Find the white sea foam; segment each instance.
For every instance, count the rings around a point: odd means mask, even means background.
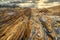
[[[9,12],[8,15],[13,15],[17,13],[14,12]]]

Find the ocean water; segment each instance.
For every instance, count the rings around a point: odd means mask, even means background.
[[[37,1],[37,0],[1,0],[0,1],[19,1],[23,2],[32,1],[32,2]],[[44,0],[42,1],[50,2],[60,2],[60,0]],[[38,0],[39,1],[40,1],[42,0]]]
[[[33,6],[34,7],[34,6],[38,8],[44,8],[45,7],[45,8],[52,7],[52,6],[60,5],[60,0],[38,0],[37,5],[36,2],[37,0],[2,0],[0,1],[0,4],[5,4],[5,3],[9,5],[8,3],[13,2],[15,1],[16,2],[16,1],[19,1],[22,2],[22,3],[19,3],[18,5],[17,3],[14,3],[14,4],[17,4],[18,6],[21,6],[21,7],[32,7]],[[32,3],[29,3],[29,1],[31,1]],[[32,3],[34,3],[33,5]],[[24,2],[24,3],[23,3]],[[30,5],[29,5],[30,4]]]
[[[60,2],[60,0],[48,0],[48,2]]]

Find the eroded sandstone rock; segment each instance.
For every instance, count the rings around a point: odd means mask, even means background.
[[[55,11],[53,9],[46,9],[44,8],[44,9],[36,9],[34,8],[33,10],[32,8],[12,8],[11,10],[10,8],[6,8],[4,10],[2,10],[4,8],[0,9],[0,40],[60,40],[60,16],[59,15],[54,15],[52,14],[53,12],[52,11]],[[50,15],[51,12],[51,15]],[[52,10],[52,11],[51,11]]]

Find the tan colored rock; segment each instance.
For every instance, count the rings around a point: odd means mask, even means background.
[[[44,9],[33,9],[33,8],[12,8],[13,9],[5,8],[5,9],[4,8],[0,9],[0,40],[55,40],[56,39],[56,40],[60,40],[59,38],[60,38],[60,16],[59,15],[57,16],[57,14],[56,15],[53,15],[54,13],[53,12],[54,12],[54,9],[51,9],[51,8],[46,9],[44,8]],[[2,9],[4,9],[3,11]],[[49,15],[51,13],[51,15]],[[51,10],[53,10],[51,11]],[[56,10],[55,11],[56,11]],[[58,11],[59,11],[59,10]],[[59,14],[59,13],[58,14]]]

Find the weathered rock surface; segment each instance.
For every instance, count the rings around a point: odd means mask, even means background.
[[[60,14],[60,8],[57,9],[57,7],[53,8],[51,8],[45,9],[46,8],[42,9],[30,8],[0,8],[0,40],[60,40],[60,15],[57,15]],[[54,14],[56,13],[57,11],[57,14]],[[58,5],[58,7],[59,7],[59,6]],[[55,9],[55,10],[54,11],[54,9]]]

